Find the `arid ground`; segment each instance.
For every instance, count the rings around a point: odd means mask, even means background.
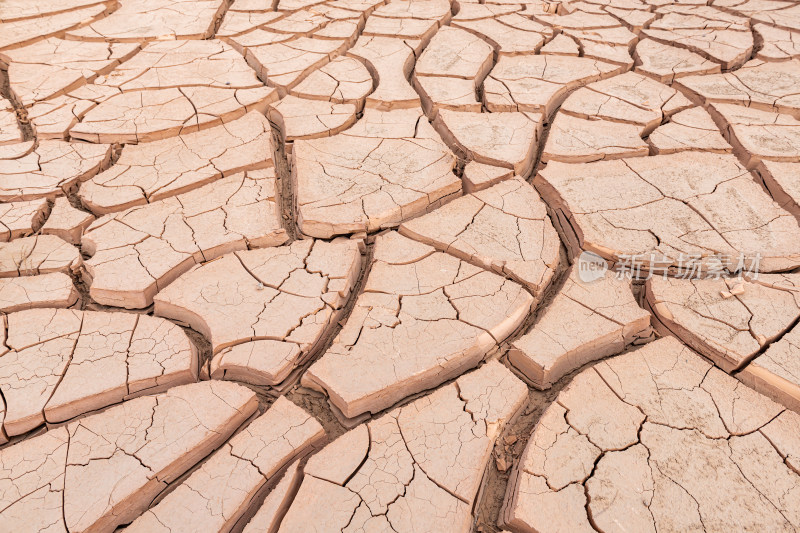
[[[327,533],[800,532],[800,5],[797,0],[296,0],[0,0],[0,533]]]

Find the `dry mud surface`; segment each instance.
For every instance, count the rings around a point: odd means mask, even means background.
[[[800,531],[800,3],[783,0],[0,0],[0,531],[51,533],[335,532],[342,533]]]

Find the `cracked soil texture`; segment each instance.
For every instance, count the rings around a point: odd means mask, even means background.
[[[793,0],[0,0],[0,533],[241,533],[464,533],[800,531],[800,4]]]

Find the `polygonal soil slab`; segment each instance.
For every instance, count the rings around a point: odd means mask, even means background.
[[[537,152],[539,138],[541,134],[541,115],[537,113],[504,112],[488,113],[461,112],[442,109],[437,115],[434,125],[449,145],[456,146],[463,153],[465,159],[498,166],[512,168],[517,175],[527,175],[532,169]]]
[[[424,0],[420,1],[404,0],[399,0],[385,5],[379,6],[373,13],[373,15],[390,18],[407,19],[407,18],[439,20],[445,22],[451,17],[451,4],[446,0]]]
[[[639,126],[604,120],[588,120],[559,112],[552,123],[541,158],[542,162],[559,161],[569,163],[581,163],[649,155],[649,146],[639,135]]]
[[[501,520],[515,531],[546,533],[560,531],[713,531],[760,529],[792,531],[800,527],[797,452],[800,446],[800,415],[786,410],[718,370],[670,336],[627,354],[604,361],[578,375],[541,417],[510,480]]]
[[[525,385],[497,362],[493,361],[424,397],[345,433],[311,458],[306,465],[300,488],[281,523],[281,531],[291,532],[351,530],[356,531],[424,531],[453,532],[468,531],[474,519],[474,505],[493,445],[503,428],[520,410],[527,396]]]
[[[680,85],[699,95],[707,102],[729,103],[743,105],[777,113],[791,114],[800,119],[800,97],[797,88],[800,83],[800,60],[773,62],[768,63],[760,60],[752,60],[736,71],[713,75],[685,77],[679,81]]]
[[[580,56],[578,43],[574,39],[562,33],[557,35],[540,49],[540,53],[543,55],[555,55]]]
[[[437,32],[416,63],[414,71],[415,85],[422,96],[423,106],[430,115],[430,110],[440,108],[480,112],[480,105],[476,98],[476,90],[493,66],[493,48],[482,39],[462,29],[445,26]]]
[[[329,21],[328,17],[323,13],[319,13],[314,10],[310,9],[310,5],[296,7],[302,7],[302,9],[291,8],[285,11],[292,11],[277,20],[262,25],[264,30],[296,36],[308,35],[325,26]],[[352,16],[358,18],[357,14],[353,12]]]
[[[179,40],[175,41],[161,41],[147,44],[132,58],[123,62],[110,73],[95,80],[94,85],[116,88],[124,92],[149,89],[162,89],[178,86],[200,86],[236,89],[252,89],[263,85],[241,55],[228,44],[218,40]]]
[[[165,320],[144,315],[56,309],[35,309],[10,314],[7,318],[6,352],[0,359],[0,388],[5,402],[3,428],[8,435],[22,434],[46,422],[55,423],[143,394],[162,391],[172,386],[197,380],[198,359],[197,350],[180,328]]]
[[[94,142],[148,142],[229,122],[251,111],[265,112],[268,104],[277,99],[276,91],[264,86],[240,54],[227,44],[216,40],[170,41],[150,44],[140,53],[118,67],[108,75],[96,80],[95,87],[110,90],[115,95],[102,101],[83,115],[80,122],[70,129],[70,137]]]
[[[647,26],[656,18],[655,14],[648,10],[650,8],[645,4],[639,4],[634,2],[629,4],[618,7],[610,5],[603,7],[604,11],[616,17],[634,32],[639,33],[643,27]]]
[[[412,394],[431,388],[478,364],[488,351],[506,338],[520,325],[531,308],[533,297],[518,284],[394,232],[387,232],[376,239],[373,262],[362,294],[358,296],[354,309],[331,347],[303,376],[303,384],[325,392],[331,402],[345,418],[353,418],[365,412],[377,412]]]
[[[273,166],[270,124],[262,113],[252,112],[237,120],[209,129],[155,142],[125,147],[116,163],[109,169],[93,177],[81,186],[79,193],[82,203],[96,214],[104,214],[166,198],[196,188],[233,173]]]
[[[518,55],[520,56],[501,56],[484,83],[484,97],[487,108],[491,111],[533,111],[542,113],[549,118],[570,91],[582,85],[621,73],[624,67],[587,58],[563,56]]]
[[[556,221],[570,251],[576,256],[583,249],[595,252],[608,260],[648,269],[651,263],[660,262],[662,268],[673,266],[684,269],[709,261],[709,255],[716,255],[723,266],[734,272],[740,263],[749,267],[758,261],[761,272],[778,271],[795,268],[800,260],[800,236],[796,220],[770,199],[733,155],[698,152],[683,152],[676,154],[579,164],[551,163],[536,176],[534,183],[545,201],[557,211]]]
[[[107,164],[111,154],[111,147],[107,145],[92,145],[84,143],[70,143],[52,140],[38,142],[35,148],[33,142],[12,145],[5,150],[0,149],[0,201],[30,200],[45,197],[52,198],[73,191],[77,183],[93,176]]]
[[[40,19],[48,15],[75,10],[106,2],[108,0],[44,0],[34,3],[29,2],[26,0],[6,0],[0,7],[0,20],[4,22],[14,21],[28,19]]]
[[[450,27],[444,27],[437,32],[420,57],[415,66],[415,75],[420,76],[441,76],[462,78],[472,80],[481,79],[487,75],[492,66],[492,47],[480,38],[464,30]]]
[[[253,10],[246,9],[238,10],[235,0],[226,13],[221,25],[214,35],[218,38],[228,38],[250,32],[259,28],[264,28],[268,24],[283,17],[284,13],[268,10],[273,6],[253,6]]]
[[[289,92],[293,95],[304,98],[325,100],[338,103],[355,103],[360,111],[363,107],[364,99],[373,89],[373,79],[369,72],[362,62],[352,57],[337,57],[324,66],[313,72]]]
[[[770,194],[779,204],[797,217],[800,216],[800,181],[796,180],[800,170],[800,163],[784,162],[762,161],[756,168],[756,172],[762,179]]]
[[[78,249],[54,235],[35,235],[35,236],[19,238],[8,242],[0,242],[0,278],[7,278],[21,276],[30,276],[58,272],[69,274],[79,272],[83,262]]]
[[[553,29],[530,19],[516,14],[501,15],[496,18],[488,18],[476,20],[454,20],[453,25],[462,28],[482,37],[486,41],[490,43],[500,55],[532,54],[538,51],[546,39],[553,35]]]
[[[639,64],[635,67],[636,71],[644,73],[664,83],[671,83],[677,78],[697,74],[706,74],[719,73],[721,69],[720,65],[689,50],[673,46],[645,38],[638,42],[635,49],[635,55]]]
[[[348,50],[348,55],[362,60],[373,68],[376,85],[375,89],[366,99],[366,107],[387,111],[397,109],[417,108],[421,105],[420,96],[409,83],[408,78],[414,67],[415,54],[419,45],[419,41],[405,40],[382,36],[361,36],[353,47]]]
[[[508,276],[525,285],[536,297],[540,297],[548,286],[558,265],[560,242],[547,214],[545,205],[530,185],[520,178],[515,178],[478,192],[457,199],[426,215],[403,223],[399,230],[401,234],[432,246],[499,274]]]
[[[356,106],[352,104],[344,104],[299,98],[289,95],[278,102],[270,111],[270,119],[279,125],[288,143],[300,139],[309,139],[325,137],[336,134],[352,126],[356,121]]]
[[[437,110],[443,109],[481,113],[481,104],[477,99],[476,85],[473,81],[455,77],[433,76],[414,76],[414,86],[420,95],[423,108],[429,116],[435,116]]]
[[[4,203],[0,203],[0,241],[8,241],[20,237],[29,235],[40,229],[45,219],[50,208],[46,199],[42,198],[35,200]]]
[[[642,31],[642,34],[656,41],[684,48],[701,56],[720,64],[723,69],[728,70],[740,67],[750,56],[754,46],[754,42],[749,20],[708,6],[666,5],[656,10],[664,15]]]
[[[318,39],[302,36],[292,40],[290,35],[267,32],[263,32],[264,44],[254,40],[263,34],[257,33],[255,38],[248,34],[231,38],[231,42],[240,50],[250,65],[260,77],[283,94],[299,83],[314,70],[323,66],[346,49],[347,41],[335,39]]]
[[[470,161],[465,165],[462,178],[464,191],[466,193],[473,193],[487,188],[513,177],[513,170],[509,169],[481,163],[474,161]]]
[[[38,140],[51,139],[65,140],[70,138],[70,129],[74,126],[91,110],[101,103],[119,94],[118,89],[90,84],[85,84],[73,89],[66,89],[65,93],[46,100],[36,102],[26,108],[27,116]],[[121,109],[119,114],[124,113]]]
[[[119,8],[110,15],[87,26],[67,32],[70,38],[78,40],[139,41],[167,38],[207,39],[212,34],[215,22],[221,17],[227,4],[222,0],[146,0],[142,1],[122,0]]]
[[[76,208],[72,206],[69,199],[65,197],[57,197],[51,209],[50,213],[41,229],[42,233],[54,235],[74,245],[79,245],[82,234],[85,230],[95,219],[94,215],[85,211]]]
[[[583,50],[583,56],[617,64],[629,69],[633,66],[634,60],[631,55],[630,48],[637,39],[636,34],[624,27],[620,26],[614,28],[572,31],[567,30],[566,33],[579,42]]]
[[[520,6],[516,5],[484,4],[470,3],[465,3],[452,18],[453,21],[463,21],[488,19],[502,15],[521,11]]]
[[[647,282],[647,301],[662,324],[694,349],[707,356],[725,371],[731,372],[742,367],[764,347],[784,334],[800,315],[800,295],[794,285],[800,283],[800,278],[792,274],[764,274],[751,282],[741,278],[723,279],[678,279],[655,277]]]
[[[639,126],[641,135],[646,135],[672,115],[693,106],[691,102],[675,89],[634,72],[627,72],[623,74],[592,83],[575,91],[569,95],[560,108],[560,112],[586,119],[598,119],[625,123]]]
[[[674,89],[635,72],[629,72],[593,83],[572,92],[562,104],[549,132],[541,160],[577,163],[648,155],[650,148],[643,138],[672,115],[693,105],[690,101]]]
[[[720,153],[732,153],[733,149],[729,143],[724,139],[709,113],[700,107],[694,107],[680,112],[670,117],[670,121],[656,128],[649,136],[647,140],[654,154],[668,154],[681,151],[692,150]]]
[[[28,107],[36,102],[49,99],[75,89],[93,80],[99,75],[106,74],[122,62],[127,60],[140,50],[140,44],[129,43],[81,42],[52,37],[48,39],[36,42],[26,47],[9,50],[0,53],[0,60],[7,65],[10,89],[16,100]]]
[[[69,275],[59,272],[34,276],[26,276],[0,279],[0,313],[7,313],[36,308],[66,308],[75,305],[78,301],[80,296]]]
[[[795,3],[787,2],[774,2],[771,6],[768,4],[762,6],[757,3],[754,9],[745,11],[745,14],[749,14],[756,21],[771,25],[785,30],[800,31],[800,11]]]
[[[140,142],[151,141],[212,126],[238,118],[250,110],[266,111],[266,104],[278,98],[274,90],[265,87],[239,53],[226,43],[215,40],[195,41],[166,41],[149,44],[131,59],[124,62],[107,75],[99,77],[91,87],[109,93],[100,103],[81,116],[81,121],[70,130],[71,137],[96,142]]]
[[[18,122],[16,113],[10,101],[0,96],[0,146],[8,144],[14,144],[22,142],[24,138],[23,133]]]
[[[236,525],[271,481],[294,459],[305,454],[325,436],[322,426],[311,416],[284,397],[279,397],[267,410],[228,442],[166,497],[126,528],[132,533],[181,533],[191,533],[202,530],[228,531]]]
[[[370,36],[397,37],[407,39],[417,39],[427,43],[437,31],[439,23],[435,20],[427,19],[401,18],[391,18],[378,16],[374,14],[369,17],[363,30],[363,36]]]
[[[309,239],[297,241],[288,246],[232,253],[187,273],[157,295],[155,299],[155,313],[190,325],[209,339],[215,356],[212,362],[212,375],[221,379],[237,379],[261,385],[277,386],[317,348],[329,328],[336,320],[359,274],[361,261],[357,240],[340,239],[329,242]]]
[[[280,224],[275,198],[275,180],[273,168],[235,174],[183,194],[101,217],[91,224],[82,238],[82,250],[92,257],[86,263],[86,279],[92,298],[99,303],[135,309],[151,305],[154,294],[196,264],[213,259],[234,250],[280,245],[289,238]]]
[[[737,378],[752,388],[793,410],[800,413],[800,330],[795,326],[779,340],[771,345],[765,352],[754,359],[737,374]]]
[[[800,316],[800,277],[796,274],[762,274],[752,279],[713,279],[691,280],[654,278],[648,281],[646,294],[648,306],[652,309],[662,328],[674,334],[728,372],[740,371],[737,376],[760,392],[793,409],[800,411],[800,352],[796,346],[799,331],[795,324]]]
[[[636,41],[637,35],[624,27],[620,21],[601,10],[584,9],[567,14],[555,15],[545,13],[535,14],[536,19],[551,25],[580,44],[581,56],[604,60],[622,65],[629,69],[633,63],[630,53],[630,47]]]
[[[265,531],[276,531],[299,487],[303,474],[300,468],[299,459],[290,465],[280,480],[265,498],[263,503],[242,531],[246,533],[261,533]]]
[[[783,29],[759,23],[754,25],[753,28],[762,45],[756,54],[756,58],[767,60],[787,60],[800,57],[800,36],[797,32],[793,32]]]
[[[44,38],[62,33],[66,30],[77,27],[85,23],[101,17],[109,12],[113,4],[112,2],[105,3],[89,2],[96,5],[89,5],[80,9],[69,9],[65,11],[58,8],[53,12],[37,16],[30,14],[23,18],[7,20],[0,16],[0,49],[9,49],[27,45]],[[67,7],[80,7],[80,4],[75,4]]]
[[[556,28],[564,30],[588,30],[610,28],[621,26],[620,21],[608,14],[591,12],[584,10],[575,10],[565,14],[553,14],[545,12],[539,13],[536,18],[545,22]]]
[[[144,512],[165,488],[226,440],[259,407],[255,393],[240,385],[212,381],[176,387],[163,394],[139,398],[0,450],[1,477],[6,481],[0,489],[0,518],[4,525],[16,531],[43,530],[54,524],[62,524],[70,531],[113,531],[117,526],[128,523]]]
[[[723,124],[723,132],[739,157],[749,168],[753,168],[762,161],[800,162],[800,121],[792,115],[759,110],[755,108],[729,104],[718,103],[710,105],[709,111],[717,118],[718,123]]]
[[[653,338],[650,322],[650,314],[638,306],[631,290],[630,280],[619,278],[608,272],[597,279],[582,279],[586,274],[580,271],[580,265],[572,268],[566,282],[529,332],[513,342],[507,356],[510,363],[527,377],[534,386],[540,389],[548,388],[566,374],[588,362],[621,352],[631,344],[643,344]]]
[[[340,234],[377,230],[398,225],[403,220],[436,208],[447,198],[461,192],[461,182],[453,172],[455,157],[428,122],[420,108],[385,112],[367,109],[356,125],[342,133],[326,138],[296,141],[293,150],[295,164],[293,169],[298,207],[298,225],[304,234],[315,237],[328,238]]]

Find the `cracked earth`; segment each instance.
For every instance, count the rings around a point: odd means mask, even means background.
[[[800,3],[784,0],[0,0],[0,531],[27,533],[290,533],[467,532],[476,533],[800,531]],[[579,257],[586,251],[607,268],[588,279]],[[618,276],[633,256],[642,258],[638,268]]]

